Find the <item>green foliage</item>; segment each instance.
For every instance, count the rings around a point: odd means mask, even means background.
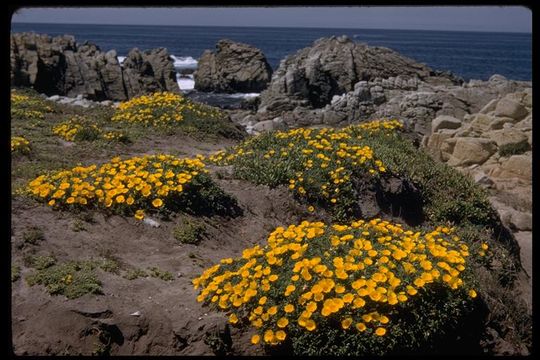
[[[44,118],[45,113],[50,113],[54,111],[54,103],[43,99],[38,93],[30,89],[13,89],[11,92],[11,118],[14,120],[39,120]]]
[[[229,152],[219,152],[211,156],[209,160],[221,165],[233,164],[235,176],[259,184],[263,184],[273,187],[286,184],[300,201],[329,209],[337,221],[347,221],[357,217],[360,212],[358,200],[359,194],[355,182],[369,182],[386,172],[386,168],[363,139],[374,131],[388,134],[401,125],[394,121],[380,121],[339,129],[326,128],[322,129],[296,129],[285,132],[280,131],[265,133],[244,142]]]
[[[75,135],[74,140],[77,141],[94,141],[98,140],[101,136],[101,132],[100,128],[92,126],[88,126],[81,128]]]
[[[36,226],[33,226],[29,228],[23,233],[23,244],[38,245],[41,241],[45,240],[45,237],[42,229]]]
[[[191,116],[184,119],[184,122],[180,124],[179,129],[186,134],[197,139],[201,139],[207,137],[221,137],[239,140],[245,138],[245,131],[237,127],[233,122],[228,119],[226,114],[220,112],[218,117],[197,118],[196,116]]]
[[[94,294],[102,294],[101,282],[97,278],[95,272],[95,264],[90,261],[69,261],[58,265],[52,257],[37,257],[32,263],[35,271],[26,277],[26,281],[29,286],[39,285],[43,285],[51,295],[63,295],[70,299],[74,299],[89,293]]]
[[[180,224],[176,226],[173,230],[173,235],[175,239],[181,243],[186,244],[191,244],[196,245],[200,243],[201,237],[204,233],[205,229],[204,223],[191,219],[183,219]]]
[[[133,279],[148,277],[148,275],[144,269],[137,268],[131,269],[123,276],[123,277],[129,280],[135,280]]]
[[[437,162],[424,152],[418,149],[409,141],[398,134],[387,136],[375,133],[365,139],[365,140],[392,173],[399,174],[412,180],[415,185],[420,188],[425,201],[424,210],[430,223],[452,222],[456,224],[468,223],[487,226],[493,226],[498,216],[496,212],[491,206],[488,200],[486,191],[477,185],[470,179],[449,166]]]
[[[113,259],[109,258],[106,258],[98,262],[98,266],[104,271],[115,274],[119,274],[120,270],[120,267],[117,261]]]
[[[170,204],[170,208],[172,212],[182,211],[194,215],[213,215],[230,216],[234,217],[242,214],[242,210],[238,205],[236,198],[231,195],[226,193],[212,180],[208,174],[201,172],[198,176],[194,177],[189,185],[189,191],[184,192],[180,197]]]
[[[75,219],[72,225],[72,230],[76,232],[85,231],[87,230],[84,222],[80,219]]]
[[[499,153],[501,157],[509,157],[509,156],[522,154],[531,149],[528,143],[529,142],[522,142],[520,143],[512,143],[503,145],[499,147],[498,152]]]
[[[459,343],[455,335],[456,330],[463,334],[463,330],[468,322],[468,318],[475,310],[475,303],[466,298],[463,294],[453,292],[443,287],[434,287],[424,290],[422,295],[415,298],[405,307],[398,308],[391,314],[392,320],[392,330],[383,337],[375,336],[370,329],[360,334],[353,331],[346,332],[339,328],[339,323],[330,321],[313,332],[296,332],[289,335],[291,340],[275,351],[281,353],[291,353],[295,355],[314,356],[365,356],[439,354],[457,353],[461,351],[466,354],[473,352],[479,352],[477,348],[459,349],[451,348]],[[274,350],[268,348],[271,354]],[[438,347],[433,346],[438,343]]]
[[[55,264],[56,264],[56,259],[52,256],[48,255],[46,256],[28,256],[24,258],[25,265],[34,268],[38,270],[43,270]]]
[[[17,281],[20,277],[21,270],[20,266],[16,265],[12,265],[11,268],[11,281],[13,282]]]
[[[149,276],[156,278],[158,278],[165,281],[170,281],[174,280],[174,278],[173,274],[167,271],[161,270],[159,268],[155,267],[150,267],[149,266],[148,271]]]

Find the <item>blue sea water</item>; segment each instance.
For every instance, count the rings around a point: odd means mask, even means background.
[[[261,49],[274,69],[278,67],[280,60],[302,48],[309,46],[318,38],[344,34],[355,40],[369,45],[387,47],[427,65],[436,70],[450,71],[466,80],[473,79],[487,80],[490,76],[497,73],[514,80],[532,81],[532,35],[525,33],[462,32],[399,30],[305,28],[233,27],[156,26],[155,26],[62,24],[12,23],[11,32],[31,31],[53,35],[73,34],[80,44],[87,40],[96,44],[103,50],[115,49],[119,56],[125,56],[131,48],[137,47],[142,50],[165,46],[174,55],[177,65],[196,66],[196,61],[205,49],[214,49],[217,41],[224,38],[249,44]]]

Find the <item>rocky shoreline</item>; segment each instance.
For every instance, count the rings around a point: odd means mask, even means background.
[[[486,297],[478,296],[479,311],[484,329],[472,329],[470,333],[482,332],[481,339],[473,339],[482,351],[497,354],[528,354],[531,342],[527,331],[532,305],[532,84],[495,75],[486,81],[474,80],[466,82],[452,74],[435,70],[388,49],[357,43],[345,37],[322,38],[284,59],[273,72],[261,51],[249,45],[222,40],[198,60],[198,68],[182,71],[183,76],[192,71],[196,90],[185,92],[177,86],[179,71],[165,48],[143,51],[134,48],[122,62],[113,50],[105,53],[92,43],[77,44],[72,36],[55,37],[27,33],[11,35],[11,88],[33,87],[45,99],[61,104],[39,119],[20,117],[14,135],[34,135],[34,157],[15,157],[16,178],[22,182],[25,172],[35,169],[36,159],[52,169],[65,158],[99,164],[112,156],[139,155],[157,152],[204,157],[239,143],[236,138],[194,137],[184,134],[133,130],[133,143],[68,142],[51,137],[49,128],[73,117],[86,116],[93,126],[109,121],[121,101],[157,91],[181,93],[188,98],[225,109],[217,124],[234,128],[241,138],[263,132],[299,128],[341,127],[382,118],[397,119],[405,125],[403,147],[379,138],[369,145],[396,154],[406,153],[408,159],[427,159],[429,166],[423,166],[421,179],[437,179],[436,183],[415,179],[419,172],[398,170],[377,189],[358,182],[359,198],[364,218],[380,212],[378,197],[398,203],[397,217],[404,219],[422,206],[421,194],[433,188],[447,196],[433,200],[443,212],[489,217],[496,226],[473,229],[471,243],[483,243],[481,231],[494,231],[485,237],[509,248],[496,254],[478,272],[479,283],[486,282]],[[226,317],[199,306],[189,289],[203,267],[235,255],[266,236],[269,229],[312,216],[313,206],[303,209],[285,185],[274,188],[235,177],[231,165],[220,170],[212,169],[217,184],[236,197],[248,216],[218,219],[187,215],[187,219],[199,220],[206,228],[202,243],[178,242],[180,223],[169,219],[148,220],[140,225],[122,215],[106,216],[97,211],[89,221],[74,213],[56,213],[45,207],[28,206],[24,199],[14,198],[12,232],[12,265],[19,263],[24,278],[31,269],[23,262],[27,255],[45,254],[45,249],[59,254],[60,262],[95,254],[115,262],[125,271],[136,267],[175,269],[170,279],[125,279],[106,271],[103,297],[87,297],[67,302],[21,282],[13,286],[14,342],[19,353],[166,354],[212,354],[214,341],[226,339],[234,354],[251,355],[261,352],[249,346],[251,334],[240,328],[229,328]],[[39,240],[28,240],[27,232],[37,226],[45,230]],[[442,220],[447,226],[462,225],[449,215]],[[413,169],[419,166],[396,157],[404,167]],[[460,183],[445,182],[446,177],[459,176]],[[181,124],[201,124],[199,116]],[[447,167],[452,167],[469,176],[469,181]],[[481,187],[488,191],[491,208]],[[461,193],[475,194],[461,199]],[[503,284],[508,276],[510,287]]]
[[[232,121],[243,126],[250,135],[273,130],[301,127],[338,126],[381,118],[397,118],[404,122],[413,137],[435,158],[471,176],[474,181],[492,192],[492,204],[499,212],[502,220],[517,236],[523,249],[530,248],[532,241],[532,82],[508,80],[500,75],[493,75],[488,81],[476,80],[464,81],[451,73],[434,70],[387,48],[369,46],[355,42],[345,36],[318,39],[312,45],[286,57],[273,73],[262,51],[252,46],[224,39],[218,42],[214,51],[207,50],[198,61],[198,68],[191,69],[195,82],[195,90],[184,93],[192,99],[228,110]],[[68,35],[52,38],[46,35],[22,33],[11,35],[11,86],[34,87],[50,100],[64,104],[84,106],[109,106],[141,94],[157,91],[181,92],[176,81],[177,74],[173,60],[164,48],[143,51],[134,48],[120,64],[114,50],[104,53],[94,43],[77,44],[74,37]],[[230,93],[260,93],[259,97],[241,98]],[[530,258],[526,263],[531,274],[530,255],[524,254]]]

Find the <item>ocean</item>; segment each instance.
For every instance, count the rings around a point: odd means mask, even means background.
[[[475,79],[486,80],[494,74],[500,74],[510,79],[532,81],[532,34],[522,33],[463,32],[402,30],[354,29],[242,27],[147,26],[123,25],[103,25],[12,23],[11,32],[22,32],[31,31],[53,35],[73,34],[78,42],[90,41],[105,51],[116,49],[120,61],[134,47],[144,50],[160,47],[167,48],[175,61],[175,66],[178,71],[188,72],[196,68],[197,60],[206,49],[213,50],[218,40],[225,38],[253,45],[262,50],[271,66],[276,69],[282,59],[300,49],[311,45],[314,40],[323,37],[346,35],[356,41],[370,45],[387,47],[426,65],[435,70],[450,71],[466,80]],[[179,76],[178,80],[181,90],[189,90],[193,88],[192,75]]]

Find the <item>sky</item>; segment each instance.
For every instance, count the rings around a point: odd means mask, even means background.
[[[381,7],[342,7],[279,7],[219,8],[215,7],[183,8],[74,8],[59,7],[53,8],[21,8],[13,15],[12,22],[71,23],[81,24],[142,25],[227,26],[311,27],[375,29],[397,29],[465,31],[512,32],[532,33],[532,13],[528,8],[519,6],[481,6]]]

